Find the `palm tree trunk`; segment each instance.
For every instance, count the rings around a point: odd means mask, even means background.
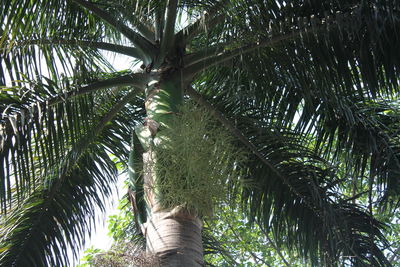
[[[150,211],[150,215],[147,221],[143,226],[143,232],[146,238],[146,251],[158,259],[160,266],[171,267],[186,266],[190,267],[203,266],[203,250],[201,234],[202,226],[202,222],[196,215],[192,214],[186,209],[182,207],[165,208],[160,200],[162,197],[157,183],[161,178],[157,176],[154,165],[156,158],[150,146],[147,151],[143,154],[144,168],[144,185],[145,199]],[[146,101],[147,119],[146,125],[153,142],[153,146],[162,145],[162,138],[159,138],[162,134],[163,127],[172,127],[169,123],[171,117],[175,115],[183,101],[183,91],[180,85],[179,79],[171,80],[167,81],[157,82],[149,90]]]
[[[177,207],[170,211],[164,210],[156,212],[152,212],[151,217],[146,224],[146,228],[145,232],[146,236],[146,249],[148,253],[157,257],[161,266],[171,267],[180,266],[203,266],[203,249],[201,236],[202,222],[195,216],[190,214],[184,209]]]

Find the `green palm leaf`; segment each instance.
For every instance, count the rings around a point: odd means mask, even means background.
[[[127,152],[124,148],[123,135],[114,135],[119,132],[125,132],[134,125],[135,121],[126,122],[113,117],[129,102],[134,99],[136,91],[126,93],[125,97],[114,105],[112,104],[116,96],[101,95],[91,99],[88,106],[82,97],[78,98],[74,109],[68,109],[71,100],[57,104],[62,107],[66,106],[64,112],[69,112],[66,121],[60,120],[62,117],[58,117],[58,122],[52,120],[53,112],[57,111],[47,106],[48,112],[41,116],[52,123],[46,123],[45,132],[35,136],[31,146],[19,148],[28,151],[20,156],[21,162],[16,162],[13,168],[17,170],[24,169],[30,176],[32,187],[21,183],[28,179],[16,173],[7,173],[6,177],[13,176],[16,181],[23,181],[8,188],[9,194],[14,199],[2,213],[1,265],[31,265],[35,266],[56,265],[63,265],[68,263],[67,247],[83,246],[85,232],[93,225],[95,206],[104,209],[105,197],[110,195],[110,187],[116,179],[117,175],[116,163],[110,153],[117,154]],[[134,104],[128,109],[132,112],[137,113],[138,106]],[[26,130],[32,133],[44,128],[33,127]],[[35,162],[29,161],[31,158],[21,158],[30,154],[35,156]],[[41,166],[34,165],[37,161],[42,162]],[[36,246],[37,250],[30,250],[32,246]],[[100,131],[103,139],[98,139]],[[94,100],[98,100],[100,104],[96,105]],[[11,153],[15,153],[12,149],[8,149]],[[40,173],[38,167],[45,172]],[[8,159],[2,158],[3,163]],[[19,197],[24,200],[17,201]],[[25,165],[19,165],[22,161]],[[40,252],[46,251],[45,255]]]
[[[393,210],[400,201],[400,186],[397,178],[400,171],[399,111],[398,107],[400,58],[398,54],[400,22],[400,4],[396,1],[377,0],[309,1],[258,0],[217,1],[203,0],[134,1],[76,0],[23,1],[5,0],[0,3],[0,113],[0,196],[2,231],[0,262],[9,265],[59,265],[67,263],[66,248],[82,238],[91,223],[94,205],[101,207],[117,172],[117,166],[127,167],[132,128],[148,115],[155,120],[151,134],[156,136],[162,117],[174,116],[176,103],[183,101],[183,91],[210,110],[237,139],[237,147],[249,151],[249,160],[240,167],[243,172],[242,181],[233,182],[233,191],[241,193],[241,200],[250,220],[274,232],[278,244],[297,250],[314,265],[391,266],[382,251],[386,243],[384,235],[385,225],[375,219],[376,209],[383,212]],[[142,71],[108,74],[113,69],[100,50],[127,55],[142,63]],[[139,89],[146,93],[146,98],[134,97]],[[33,242],[39,244],[36,250],[27,251]],[[187,24],[179,23],[187,17]]]
[[[278,124],[275,119],[279,114],[268,114],[272,121],[258,121],[257,116],[261,114],[264,119],[266,114],[253,108],[248,112],[240,102],[233,106],[228,106],[233,102],[230,98],[225,104],[223,98],[212,99],[225,111],[224,118],[234,117],[236,127],[224,124],[242,142],[242,146],[251,151],[252,155],[245,168],[248,172],[244,181],[245,186],[242,192],[243,201],[249,212],[250,218],[261,221],[267,229],[272,229],[280,245],[284,244],[290,249],[296,248],[304,257],[311,258],[314,264],[331,265],[339,259],[352,262],[356,266],[370,265],[385,266],[389,264],[380,248],[375,245],[375,241],[386,242],[382,233],[384,225],[375,220],[365,209],[341,200],[346,197],[340,193],[338,186],[342,186],[344,181],[338,177],[333,166],[315,153],[316,151],[303,145],[308,144],[310,139],[289,128],[276,129]],[[243,143],[243,138],[247,138],[249,143]],[[221,106],[222,102],[227,106]]]
[[[50,172],[55,172],[54,167],[67,155],[69,150],[94,127],[96,120],[104,112],[104,103],[109,103],[112,96],[109,92],[103,93],[90,93],[96,88],[108,87],[110,82],[123,85],[131,83],[127,75],[94,83],[90,86],[82,87],[80,91],[67,89],[68,81],[63,84],[59,85],[47,79],[33,83],[27,83],[25,87],[21,88],[16,87],[9,90],[4,90],[1,95],[5,101],[0,104],[2,115],[1,151],[0,160],[3,167],[0,173],[1,195],[2,210],[6,210],[7,202],[11,201],[13,189],[17,192],[16,196],[21,199],[28,195],[35,186],[38,177],[45,176]],[[65,97],[73,97],[84,93],[86,95],[65,101]],[[14,177],[14,185],[11,181],[10,177]],[[60,92],[64,92],[60,97]]]

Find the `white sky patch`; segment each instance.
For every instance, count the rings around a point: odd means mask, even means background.
[[[84,249],[80,253],[78,261],[81,259],[86,249],[92,246],[96,248],[104,250],[108,250],[111,246],[113,242],[112,238],[108,234],[108,225],[107,220],[109,216],[114,215],[119,213],[117,209],[119,202],[120,198],[124,195],[124,183],[126,179],[126,175],[120,175],[118,180],[117,187],[113,190],[112,194],[108,200],[106,205],[106,210],[103,216],[99,216],[96,221],[96,225],[95,229],[92,229],[92,235],[90,239],[86,243]],[[97,210],[95,214],[101,214],[101,210]]]
[[[135,58],[124,55],[114,53],[110,52],[103,52],[102,54],[106,57],[109,62],[113,65],[116,70],[119,71],[129,69],[133,69],[135,64]]]

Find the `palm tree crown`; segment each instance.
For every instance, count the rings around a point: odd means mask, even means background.
[[[169,125],[168,113],[177,113],[184,99],[191,99],[217,119],[222,130],[233,136],[236,148],[247,153],[248,159],[235,166],[240,169],[240,180],[231,182],[231,190],[240,194],[240,199],[249,221],[258,223],[273,232],[280,246],[296,249],[315,266],[391,266],[384,253],[386,224],[377,218],[377,213],[389,214],[398,207],[400,191],[399,85],[400,55],[400,2],[391,0],[290,1],[272,0],[144,0],[106,1],[102,0],[34,1],[2,0],[0,4],[0,211],[0,266],[62,266],[68,263],[68,247],[82,247],[86,233],[94,223],[96,206],[103,209],[119,170],[128,168],[130,146],[142,137],[132,129],[157,122],[152,133]],[[117,72],[104,55],[104,51],[130,56],[135,69]],[[146,209],[137,197],[138,214],[141,224],[145,219]]]

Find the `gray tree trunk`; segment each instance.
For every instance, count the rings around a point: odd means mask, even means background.
[[[170,211],[159,211],[152,213],[152,216],[145,225],[146,245],[146,249],[148,253],[156,256],[159,260],[160,266],[171,267],[175,267],[179,266],[186,267],[190,267],[203,266],[203,248],[201,235],[202,223],[198,218],[188,213],[185,209],[178,207]]]

